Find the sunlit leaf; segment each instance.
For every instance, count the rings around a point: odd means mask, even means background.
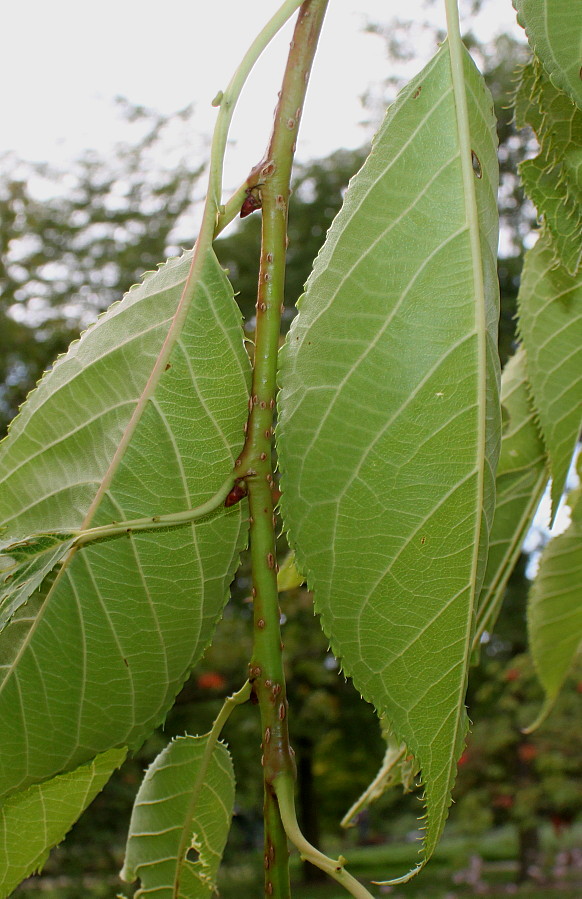
[[[353,180],[308,282],[282,356],[278,447],[282,479],[282,512],[300,570],[305,573],[334,652],[365,698],[391,723],[396,739],[405,742],[421,767],[427,809],[425,852],[429,857],[443,828],[467,723],[464,701],[477,598],[486,558],[487,535],[493,517],[495,469],[500,429],[498,391],[496,248],[497,242],[497,170],[495,130],[490,95],[467,53],[462,55],[464,78],[453,79],[448,44],[404,90],[389,111],[362,170]],[[465,91],[469,110],[468,129],[459,117]]]
[[[113,306],[53,367],[27,401],[0,450],[0,519],[13,541],[41,532],[70,531],[194,508],[209,499],[226,480],[242,444],[247,401],[248,360],[243,345],[240,316],[224,273],[210,251],[195,289],[183,292],[191,254],[167,263]],[[221,613],[246,534],[241,504],[171,531],[136,533],[70,551],[59,568],[15,611],[0,635],[0,717],[4,725],[0,747],[0,797],[72,769],[113,746],[136,747],[165,716],[183,682],[208,643]]]
[[[537,417],[549,458],[552,481],[552,505],[554,518],[561,497],[582,421],[582,268],[574,278],[563,268],[555,265],[553,252],[547,234],[542,234],[534,248],[526,254],[518,298],[520,332],[526,352],[526,367]]]
[[[283,592],[295,589],[301,586],[306,580],[297,568],[294,552],[290,551],[282,562],[279,570],[277,574],[277,588],[279,592]]]
[[[582,262],[582,110],[573,104],[567,96],[553,85],[540,65],[534,62],[524,68],[515,100],[516,120],[517,127],[531,126],[538,137],[540,148],[538,155],[521,163],[519,169],[524,188],[536,206],[539,214],[550,232],[555,253],[555,260],[574,275]]]
[[[0,561],[2,565],[0,573],[0,632],[16,611],[39,587],[58,562],[64,559],[74,543],[75,535],[67,532],[49,534],[33,535],[22,541],[5,540],[0,545]]]
[[[507,415],[496,478],[496,503],[494,520],[490,536],[489,551],[486,570],[477,610],[477,624],[474,642],[476,648],[483,631],[493,628],[503,599],[505,587],[517,560],[524,540],[549,479],[544,448],[531,403],[525,368],[525,352],[521,348],[507,363],[501,378],[501,401]]]
[[[134,805],[122,878],[129,882],[141,879],[141,888],[135,894],[135,899],[153,893],[161,899],[202,899],[216,895],[216,876],[231,823],[234,800],[234,777],[230,756],[225,746],[207,737],[188,736],[176,739],[159,755],[147,771]]]
[[[44,864],[51,848],[60,842],[77,819],[105,784],[115,769],[121,765],[125,756],[125,750],[115,749],[102,754],[89,763],[68,773],[31,787],[9,798],[0,808],[0,844],[2,848],[2,863],[0,867],[0,897],[9,896],[16,886],[26,877],[40,870]]]
[[[512,0],[519,16],[518,20],[526,32],[530,45],[543,64],[555,85],[569,95],[572,101],[582,108],[582,41],[581,12],[578,0]]]
[[[582,501],[582,488],[578,488],[570,499],[572,519],[570,524],[564,533],[550,540],[542,555],[538,572],[530,591],[528,609],[528,623],[531,651],[537,671],[547,697],[539,717],[532,727],[537,726],[548,714],[572,665],[582,646]]]

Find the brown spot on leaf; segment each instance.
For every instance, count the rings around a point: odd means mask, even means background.
[[[482,170],[480,161],[477,155],[473,149],[471,153],[473,171],[477,178],[480,179],[482,178]]]

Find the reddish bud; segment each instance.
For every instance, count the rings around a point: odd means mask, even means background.
[[[256,196],[252,193],[252,189],[246,189],[246,197],[242,204],[240,212],[240,217],[243,218],[249,215],[253,212],[261,208],[262,204],[260,198]]]
[[[242,482],[237,482],[227,496],[224,502],[224,507],[230,507],[241,501],[247,494],[247,489],[246,484],[243,480]]]

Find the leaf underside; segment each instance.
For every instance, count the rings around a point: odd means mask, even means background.
[[[12,540],[4,541],[0,545],[2,568],[0,575],[0,632],[11,619],[15,613],[41,585],[57,564],[63,560],[73,546],[75,535],[67,532],[58,533],[34,535],[22,541],[14,542]]]
[[[42,531],[71,530],[194,508],[212,496],[227,478],[242,444],[248,390],[249,362],[243,346],[240,316],[224,273],[210,251],[195,290],[182,296],[191,254],[162,265],[98,320],[40,382],[28,399],[0,450],[0,522],[14,541]],[[0,752],[0,797],[74,768],[113,746],[137,747],[164,718],[184,680],[210,640],[247,536],[240,505],[171,531],[145,532],[71,551],[29,599],[14,609],[0,636],[0,718],[4,724]]]
[[[552,84],[540,64],[534,61],[523,69],[515,101],[516,123],[519,128],[529,125],[535,132],[540,144],[539,155],[520,164],[519,170],[525,191],[536,205],[540,217],[551,234],[555,258],[572,275],[576,273],[582,261],[582,111],[561,91]]]
[[[458,93],[453,88],[448,44],[401,93],[375,139],[369,159],[353,180],[308,282],[281,358],[278,448],[282,480],[282,513],[300,570],[305,573],[333,649],[361,693],[391,723],[396,739],[405,742],[421,767],[427,807],[425,857],[429,857],[443,828],[466,727],[464,700],[477,596],[486,554],[486,535],[492,519],[499,424],[497,335],[496,214],[497,171],[495,130],[490,96],[468,54],[463,55],[470,135],[463,133],[457,118]],[[461,154],[474,163],[473,196],[462,171]]]
[[[0,808],[0,844],[2,848],[2,864],[0,868],[0,898],[4,899],[23,879],[41,869],[51,848],[61,841],[68,830],[105,784],[113,772],[124,760],[125,750],[115,749],[98,756],[88,764],[38,785],[34,785],[10,798]]]
[[[579,487],[570,500],[572,516],[570,524],[565,532],[550,540],[542,555],[538,573],[530,591],[528,605],[528,627],[531,652],[540,679],[546,693],[546,701],[538,718],[532,728],[538,725],[548,714],[572,665],[582,646],[582,605],[580,601],[582,578],[582,491]]]
[[[572,276],[562,267],[556,266],[549,236],[543,232],[537,243],[526,255],[518,298],[520,333],[525,347],[527,372],[540,427],[549,458],[552,481],[552,519],[554,518],[565,486],[566,478],[580,430],[582,413],[582,268],[576,276]]]
[[[175,739],[156,759],[146,773],[134,805],[122,878],[130,883],[141,878],[141,888],[135,894],[135,898],[153,894],[162,899],[208,899],[216,894],[216,876],[231,823],[234,801],[234,775],[230,756],[225,746],[219,743],[209,744],[209,735],[202,737],[187,736]]]
[[[530,399],[530,387],[527,381],[524,349],[520,349],[508,362],[501,377],[501,401],[508,418],[502,438],[500,455],[496,478],[496,502],[494,519],[490,535],[488,559],[477,609],[477,624],[474,641],[476,649],[483,631],[493,629],[503,599],[505,587],[519,555],[524,540],[542,496],[548,480],[545,451]]]
[[[552,81],[559,89],[566,92],[572,101],[582,109],[582,36],[580,3],[576,0],[512,0],[517,11],[519,24],[525,29],[531,47],[542,62]]]

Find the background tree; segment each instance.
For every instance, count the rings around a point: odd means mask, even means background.
[[[192,211],[194,186],[202,173],[203,166],[193,168],[182,147],[175,147],[171,126],[191,119],[191,107],[169,117],[119,100],[124,116],[142,131],[137,144],[120,143],[108,159],[88,150],[66,172],[41,164],[27,163],[6,154],[0,161],[0,434],[43,372],[94,317],[117,300],[147,271],[155,268],[161,259],[180,251],[176,240],[184,214]]]

